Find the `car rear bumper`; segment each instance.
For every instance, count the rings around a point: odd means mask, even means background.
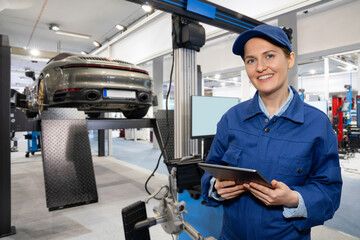
[[[75,88],[77,89],[67,89],[60,91],[55,92],[53,99],[54,104],[74,102],[78,103],[91,104],[95,104],[103,102],[114,103],[118,102],[121,103],[146,104],[152,104],[153,100],[152,92],[141,91],[137,90],[132,91],[116,89],[115,92],[117,91],[122,95],[117,96],[111,95],[113,96],[107,96],[105,91],[102,89],[81,89]]]

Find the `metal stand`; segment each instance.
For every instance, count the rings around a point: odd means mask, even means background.
[[[105,130],[98,130],[98,156],[105,156]]]
[[[10,152],[11,145],[9,137],[10,135],[10,49],[8,36],[0,35],[0,75],[1,87],[0,102],[1,106],[0,111],[0,137],[1,141],[0,148],[0,219],[0,237],[3,237],[15,234],[15,227],[11,227],[11,180],[10,171],[11,173],[10,162],[11,157]]]
[[[197,240],[217,240],[213,237],[208,237],[206,238],[192,226],[188,222],[184,220],[183,215],[187,213],[186,208],[186,203],[183,201],[179,202],[177,196],[177,186],[176,179],[177,171],[175,167],[171,169],[171,173],[169,176],[169,186],[163,186],[153,193],[153,194],[146,198],[145,203],[148,203],[151,199],[156,197],[161,191],[164,197],[161,197],[159,205],[153,209],[157,216],[150,218],[137,222],[134,226],[134,231],[140,231],[145,228],[148,228],[157,224],[161,224],[164,231],[169,234],[173,234],[178,235],[183,232],[186,232],[192,239]]]

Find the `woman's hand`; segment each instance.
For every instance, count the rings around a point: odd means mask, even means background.
[[[222,198],[227,199],[231,199],[236,197],[242,193],[246,191],[243,185],[238,185],[234,182],[236,181],[221,181],[217,179],[216,179],[214,187],[217,191],[217,192]]]
[[[299,200],[298,194],[290,189],[285,183],[274,180],[271,183],[275,189],[271,189],[267,187],[251,182],[250,184],[243,184],[244,188],[249,191],[266,205],[269,206],[276,206],[281,205],[287,207],[297,207]]]

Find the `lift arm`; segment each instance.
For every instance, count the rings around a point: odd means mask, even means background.
[[[127,0],[127,1],[139,4],[149,4],[155,9],[161,10],[169,13],[185,17],[192,20],[201,22],[220,28],[237,33],[241,33],[245,31],[253,28],[264,23],[239,13],[218,5],[205,0]]]

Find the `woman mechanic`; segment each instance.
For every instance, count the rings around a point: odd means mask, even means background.
[[[231,108],[218,123],[216,135],[206,162],[208,163],[255,169],[271,182],[273,189],[254,183],[236,185],[234,181],[219,181],[206,172],[202,178],[202,194],[207,204],[211,206],[223,205],[224,214],[220,240],[291,239],[310,239],[310,228],[322,224],[333,216],[340,203],[342,183],[337,146],[337,140],[328,117],[321,111],[301,101],[297,91],[288,85],[288,70],[294,66],[295,55],[291,50],[291,46],[286,34],[281,28],[265,25],[260,25],[241,34],[236,40],[233,46],[233,53],[242,57],[250,80],[257,91],[253,98]]]

